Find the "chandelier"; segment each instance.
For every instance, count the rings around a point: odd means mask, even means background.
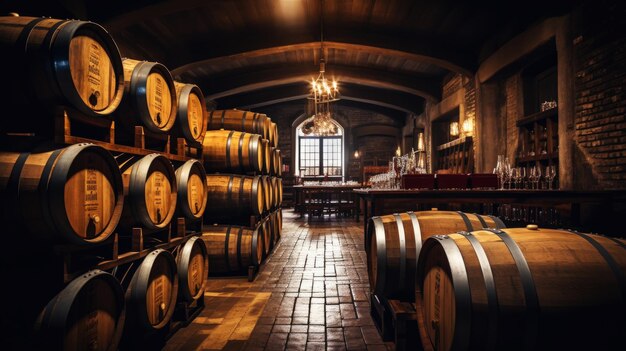
[[[311,90],[308,99],[314,104],[312,122],[309,129],[311,134],[322,136],[335,135],[338,130],[337,126],[332,117],[331,107],[331,103],[339,100],[339,92],[336,80],[331,82],[324,77],[325,71],[325,65],[323,41],[323,0],[321,2],[321,16],[320,55],[320,67],[317,79],[312,79],[311,84]]]

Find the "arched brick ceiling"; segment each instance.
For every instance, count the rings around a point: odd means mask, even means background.
[[[1,6],[5,13],[12,11],[27,15],[85,19],[102,24],[111,33],[124,56],[161,62],[169,68],[177,79],[197,84],[221,108],[240,106],[268,106],[305,98],[308,80],[317,75],[320,52],[320,0],[111,0],[107,1],[67,0],[36,2],[5,0]],[[324,52],[327,63],[327,76],[334,76],[340,81],[344,98],[364,106],[370,105],[405,113],[420,113],[425,100],[439,100],[442,79],[451,72],[473,75],[481,60],[503,43],[539,19],[564,13],[574,5],[571,1],[560,0],[547,2],[532,0],[520,2],[397,0],[326,0],[323,12]]]

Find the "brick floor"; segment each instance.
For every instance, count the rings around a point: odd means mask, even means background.
[[[365,252],[363,248],[362,225],[351,220],[326,221],[307,224],[306,220],[298,219],[289,208],[283,211],[283,235],[279,245],[260,270],[254,282],[241,277],[209,279],[205,298],[206,308],[190,325],[181,329],[168,340],[164,350],[393,350],[393,344],[383,342],[377,331],[369,314],[368,283]]]

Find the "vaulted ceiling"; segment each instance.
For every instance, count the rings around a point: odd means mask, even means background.
[[[136,1],[122,0],[94,1],[80,0],[47,1],[43,4],[17,0],[6,0],[1,4],[3,12],[17,12],[23,15],[84,19],[99,23],[110,32],[125,57],[161,62],[171,70],[175,80],[198,84],[207,98],[220,108],[254,109],[272,105],[305,102],[310,80],[317,76],[321,54],[321,35],[323,27],[323,51],[327,64],[326,76],[339,79],[342,103],[366,109],[383,110],[401,118],[408,113],[420,114],[426,100],[437,101],[441,98],[441,82],[451,72],[472,76],[483,59],[509,39],[537,21],[566,12],[573,6],[571,1],[479,2],[443,0],[325,0],[322,11],[321,0],[140,0]]]

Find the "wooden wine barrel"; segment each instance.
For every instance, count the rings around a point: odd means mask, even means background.
[[[242,173],[250,171],[261,172],[263,168],[264,156],[262,151],[261,140],[259,135],[228,130],[211,130],[206,132],[203,143],[203,159],[205,168],[209,172],[231,172]]]
[[[179,298],[190,303],[203,297],[208,273],[208,259],[206,246],[203,240],[199,236],[194,236],[188,240],[181,248],[177,256],[177,263],[179,282]]]
[[[264,212],[265,200],[260,177],[247,176],[232,174],[208,174],[206,178],[207,189],[209,201],[207,201],[206,210],[204,216],[206,224],[219,223],[225,218],[244,218],[248,224],[250,215],[259,215]]]
[[[281,236],[282,226],[282,214],[281,209],[276,209],[270,216],[270,222],[272,234],[272,237],[273,247],[275,247],[279,241]]]
[[[124,203],[122,180],[116,161],[108,151],[97,145],[83,143],[48,152],[30,153],[0,152],[0,178],[5,180],[0,183],[0,200],[4,225],[10,225],[17,230],[25,230],[48,241],[86,245],[100,243],[110,237],[119,222]]]
[[[49,109],[58,106],[68,106],[84,114],[87,120],[97,120],[114,112],[122,100],[124,85],[122,62],[117,46],[107,31],[96,23],[85,21],[44,18],[7,16],[0,18],[0,41],[3,84],[11,88],[0,94],[0,102],[4,110],[19,111],[21,115],[35,107],[45,106]],[[0,129],[15,130],[14,126],[30,129],[39,125],[32,118],[38,118],[38,114],[29,114],[29,118],[5,118]],[[50,115],[40,115],[48,120]]]
[[[153,331],[162,329],[167,326],[174,312],[177,298],[179,280],[177,272],[177,266],[173,255],[168,251],[161,249],[156,249],[148,254],[134,273],[126,292],[127,312],[127,326],[125,336],[133,335],[138,331]]]
[[[207,130],[220,130],[218,129],[232,130],[260,135],[261,138],[268,139],[271,119],[264,114],[232,109],[230,110],[214,110],[209,113],[208,124]]]
[[[278,128],[276,123],[270,121],[269,134],[268,138],[270,143],[270,146],[275,147],[279,146],[278,145],[278,139],[279,137],[278,132]]]
[[[267,257],[273,247],[273,243],[272,230],[270,221],[269,216],[265,217],[257,223],[257,230],[259,235],[262,239],[263,245],[263,249],[264,257]]]
[[[141,126],[154,133],[165,134],[171,130],[176,120],[177,112],[177,100],[174,82],[168,69],[162,64],[155,62],[140,61],[126,58],[123,60],[124,74],[124,98],[116,114],[118,124],[128,127]]]
[[[206,132],[208,115],[205,106],[205,99],[199,87],[193,84],[187,84],[174,81],[176,91],[177,103],[177,115],[174,129],[175,135],[183,137],[190,146],[201,147]]]
[[[257,230],[239,226],[204,226],[202,238],[206,245],[209,259],[210,275],[218,275],[238,273],[247,273],[249,266],[259,266],[263,257],[263,244]]]
[[[167,227],[171,221],[176,210],[177,198],[177,185],[175,172],[171,163],[167,158],[159,154],[155,153],[143,157],[136,162],[130,162],[122,165],[125,202],[124,211],[119,225],[120,231],[127,231],[134,227],[140,227],[152,230],[162,229]]]
[[[35,327],[37,338],[37,343],[49,350],[103,350],[116,351],[121,338],[124,324],[125,308],[124,294],[120,283],[109,273],[98,270],[93,270],[82,275],[72,281],[47,304],[36,323]]]
[[[273,197],[272,195],[272,208],[275,209],[281,206],[282,202],[283,191],[282,180],[281,178],[273,177],[270,178],[270,179]]]
[[[279,242],[282,235],[282,225],[283,219],[282,214],[282,210],[283,209],[279,208],[274,212],[275,214],[275,221],[276,225],[275,230],[275,236],[276,234],[275,242],[277,243]]]
[[[280,149],[278,149],[275,147],[271,147],[270,149],[271,169],[270,174],[279,177],[282,175],[282,161]]]
[[[416,300],[422,342],[427,349],[450,350],[604,350],[624,349],[623,333],[626,328],[626,240],[552,229],[538,229],[524,229],[486,230],[432,237],[425,241],[419,257],[416,282]]]
[[[186,218],[192,220],[196,220],[201,219],[206,208],[208,190],[206,180],[206,173],[201,162],[195,159],[191,159],[186,162],[175,171],[177,187],[177,212]]]
[[[267,139],[261,139],[262,148],[263,160],[262,167],[263,165],[262,173],[265,174],[270,174],[271,169],[271,158],[269,142]]]
[[[424,240],[433,235],[472,230],[491,227],[496,228],[503,228],[504,224],[496,217],[485,216],[460,212],[446,211],[424,211],[420,212],[412,212],[372,217],[367,225],[369,242],[366,248],[368,260],[368,273],[371,291],[376,295],[392,299],[411,300],[415,297],[415,275],[416,263]]]
[[[265,198],[265,211],[263,212],[268,212],[272,209],[274,200],[273,185],[271,181],[271,177],[267,176],[260,176],[261,182],[263,186],[263,190]]]

